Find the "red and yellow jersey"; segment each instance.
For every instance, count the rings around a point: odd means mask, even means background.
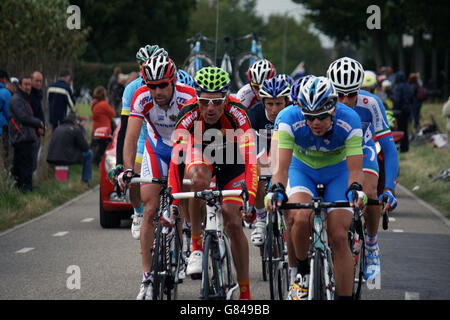
[[[172,156],[169,172],[168,186],[172,188],[172,193],[180,192],[185,169],[196,164],[203,163],[216,168],[223,168],[220,173],[245,171],[245,183],[249,192],[249,201],[252,206],[256,195],[258,181],[257,170],[256,150],[253,132],[245,108],[236,98],[230,96],[218,121],[213,126],[205,123],[197,103],[193,100],[181,110],[176,126]],[[226,179],[233,177],[222,177]]]

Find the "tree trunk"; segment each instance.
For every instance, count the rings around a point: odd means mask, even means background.
[[[397,70],[405,71],[404,50],[403,52],[403,34],[401,33],[397,33],[397,50],[398,66]]]

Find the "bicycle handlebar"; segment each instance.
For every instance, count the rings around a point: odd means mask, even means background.
[[[184,192],[176,193],[172,194],[173,198],[176,199],[181,199],[198,198],[203,199],[209,196],[217,197],[224,196],[241,196],[242,194],[242,190],[221,190],[223,191],[217,190],[202,190],[204,191],[190,192]]]
[[[326,208],[346,208],[351,206],[351,202],[347,201],[337,202],[332,202],[312,201],[314,202],[302,203],[287,203],[280,206],[280,209],[290,210],[293,209],[305,209]],[[368,201],[367,205],[379,205],[381,204],[379,200],[375,199],[368,199]]]

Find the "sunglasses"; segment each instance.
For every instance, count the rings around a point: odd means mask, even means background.
[[[254,83],[250,83],[250,85],[256,89],[260,90],[258,89],[262,86],[260,84]]]
[[[329,112],[323,112],[325,113],[315,114],[304,114],[305,119],[308,121],[312,122],[317,119],[320,121],[322,121],[326,119],[331,116],[331,113]]]
[[[357,90],[356,92],[344,93],[338,92],[338,97],[341,98],[345,97],[352,98],[356,97],[358,94]]]
[[[169,80],[168,82],[164,82],[157,84],[147,84],[147,87],[150,89],[155,90],[157,88],[163,89],[167,87],[168,87],[168,86],[170,82]]]
[[[224,98],[198,98],[199,105],[200,104],[204,106],[208,106],[211,102],[214,106],[219,106],[225,101],[226,97],[222,97]]]

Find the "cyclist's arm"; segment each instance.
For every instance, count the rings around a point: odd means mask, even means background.
[[[168,187],[171,188],[171,193],[173,194],[181,191],[182,183],[184,176],[186,164],[186,158],[188,146],[189,136],[189,132],[186,130],[178,127],[175,131],[175,135],[172,153],[171,159],[168,172]],[[175,205],[179,205],[180,200],[174,199],[173,204]]]
[[[390,189],[394,194],[395,190],[395,182],[397,178],[398,174],[399,163],[398,158],[398,153],[396,148],[395,143],[391,134],[380,139],[377,141],[379,142],[384,154],[385,168],[385,189]]]
[[[124,169],[133,169],[134,167],[135,160],[137,148],[137,144],[139,137],[142,125],[143,119],[142,117],[134,116],[130,116],[128,120],[128,124],[125,138],[123,151],[124,157],[123,156],[124,164]]]
[[[121,126],[118,134],[116,146],[116,165],[122,164],[123,166],[123,154],[124,142],[127,129],[128,120],[129,116],[128,115],[124,115],[122,114],[120,119],[121,123]]]
[[[248,189],[249,195],[249,204],[253,206],[255,199],[258,186],[258,179],[257,166],[255,141],[253,133],[249,125],[244,128],[246,128],[245,133],[240,137],[239,146],[240,151],[244,158],[245,164],[245,183]]]
[[[294,137],[289,133],[282,129],[279,131],[275,131],[273,134],[271,144],[271,167],[272,175],[271,184],[282,183],[286,187],[287,185],[289,168],[292,158],[294,143]]]

